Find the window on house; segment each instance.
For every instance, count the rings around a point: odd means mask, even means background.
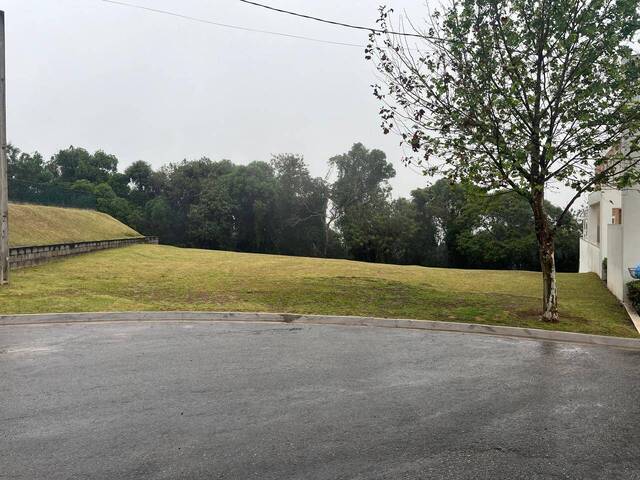
[[[622,224],[622,209],[620,208],[613,208],[612,211],[612,224],[618,225]]]

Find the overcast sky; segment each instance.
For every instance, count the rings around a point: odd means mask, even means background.
[[[369,86],[376,80],[372,64],[364,60],[363,48],[331,45],[225,28],[93,0],[0,0],[0,6],[5,12],[7,44],[7,77],[8,139],[24,151],[38,150],[47,158],[60,149],[72,145],[115,154],[120,159],[120,170],[139,158],[157,166],[187,158],[229,159],[237,163],[270,159],[271,154],[290,152],[303,154],[314,175],[325,176],[327,158],[347,151],[355,141],[384,150],[398,172],[392,183],[395,196],[407,196],[412,189],[427,185],[430,180],[400,164],[399,138],[381,133],[378,106]],[[122,0],[128,2],[229,24],[355,44],[366,44],[366,33],[295,18],[243,4],[237,0]],[[373,25],[377,16],[377,0],[263,0],[270,5],[354,24]],[[388,0],[384,3],[419,20],[426,11],[423,0]],[[551,200],[561,204],[567,195],[562,192],[550,195]]]

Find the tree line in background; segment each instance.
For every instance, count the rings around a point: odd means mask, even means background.
[[[382,151],[367,149],[357,142],[349,152],[329,159],[332,181],[312,177],[302,156],[291,154],[276,155],[268,162],[258,161],[245,165],[237,165],[227,160],[215,161],[205,158],[171,163],[155,171],[148,162],[136,161],[122,172],[118,172],[118,158],[100,151],[91,154],[83,148],[71,147],[61,150],[46,162],[39,153],[27,154],[10,145],[8,152],[9,197],[15,201],[95,208],[111,215],[146,235],[158,235],[162,243],[179,246],[251,252],[353,259],[374,262],[446,267],[539,270],[538,250],[531,209],[526,200],[511,192],[499,192],[488,195],[482,189],[442,179],[427,187],[414,190],[409,198],[392,199],[389,180],[395,176],[395,170]],[[557,241],[556,259],[560,270],[577,271],[580,228],[574,216],[567,215]],[[548,203],[550,215],[560,215],[561,209]]]

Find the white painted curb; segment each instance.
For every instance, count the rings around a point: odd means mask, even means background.
[[[633,305],[630,302],[626,301],[622,303],[632,321],[637,331],[640,333],[640,316]]]
[[[229,322],[235,321],[246,322],[267,322],[379,327],[412,329],[494,335],[536,340],[545,340],[617,347],[640,350],[640,338],[626,338],[526,328],[477,324],[405,319],[393,319],[369,317],[344,316],[306,315],[275,313],[227,312],[155,312],[121,312],[69,313],[8,315],[0,315],[0,326],[89,322],[161,321],[208,322],[212,321]]]

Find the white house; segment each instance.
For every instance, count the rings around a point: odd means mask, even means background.
[[[583,236],[580,241],[580,272],[594,272],[603,278],[603,260],[607,260],[607,269],[606,278],[608,287],[618,299],[623,300],[626,294],[626,284],[632,280],[628,269],[640,264],[640,185],[633,188],[619,190],[611,188],[603,188],[590,194],[588,198],[588,207],[584,221]]]

